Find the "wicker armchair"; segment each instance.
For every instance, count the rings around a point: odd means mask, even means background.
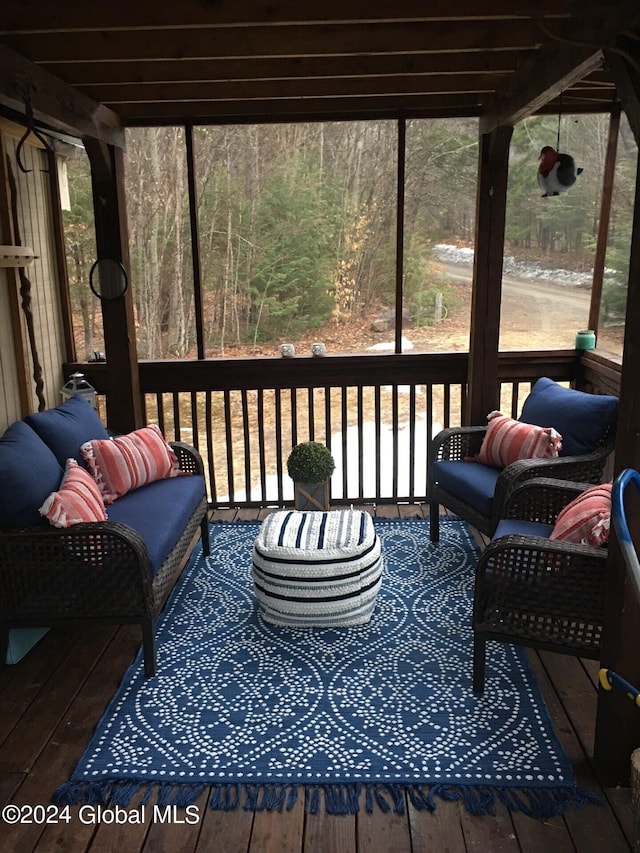
[[[496,536],[480,557],[476,572],[473,615],[473,692],[484,692],[486,643],[490,640],[527,646],[577,656],[599,659],[604,606],[604,595],[607,548],[573,544],[548,538],[559,511],[590,485],[540,478],[518,485],[505,506],[506,517],[497,527]]]
[[[184,565],[191,543],[200,527],[204,553],[209,554],[208,503],[203,483],[201,497],[193,495],[193,506],[178,539],[153,575],[148,547],[138,532],[127,524],[115,520],[78,524],[62,529],[46,526],[23,528],[4,528],[0,530],[0,662],[5,660],[9,627],[52,626],[69,622],[103,622],[119,624],[140,624],[142,631],[145,672],[147,677],[154,676],[156,669],[155,620]],[[195,449],[181,442],[170,442],[181,469],[197,475],[203,475],[202,459]],[[188,488],[191,478],[177,478],[162,482]],[[141,488],[155,488],[156,483]]]
[[[617,415],[617,397],[588,394],[563,387],[547,378],[540,378],[524,404],[520,421],[545,427],[553,426],[562,434],[564,449],[557,459],[523,459],[499,469],[468,460],[479,452],[487,427],[477,426],[444,429],[435,436],[430,445],[428,464],[429,468],[430,538],[435,544],[439,539],[439,506],[443,505],[488,536],[492,536],[500,518],[504,517],[506,500],[519,484],[533,478],[546,477],[596,484],[601,481],[605,464],[614,447]]]

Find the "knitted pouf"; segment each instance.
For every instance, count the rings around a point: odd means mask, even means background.
[[[365,624],[370,620],[380,586],[383,564],[380,542],[374,529],[371,516],[366,512],[349,509],[323,512],[278,511],[267,517],[262,524],[253,549],[253,577],[255,593],[262,617],[270,623],[289,626],[347,627]]]

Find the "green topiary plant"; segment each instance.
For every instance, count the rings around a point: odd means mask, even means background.
[[[295,482],[310,483],[318,483],[329,479],[335,468],[335,463],[331,453],[325,445],[314,441],[307,441],[294,446],[287,460],[287,468],[289,475]]]

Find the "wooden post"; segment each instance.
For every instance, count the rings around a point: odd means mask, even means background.
[[[476,213],[475,243],[468,378],[468,392],[466,410],[463,419],[466,424],[484,424],[488,413],[499,406],[498,365],[501,289],[503,261],[509,150],[513,127],[500,126],[480,136],[479,166]]]
[[[639,158],[636,186],[627,301],[624,346],[620,388],[620,401],[614,463],[614,476],[627,467],[640,469],[640,389],[637,378],[640,372],[640,349],[635,341],[640,323],[640,187],[640,162]],[[640,685],[640,608],[628,579],[626,565],[612,527],[607,570],[606,602],[603,635],[602,666],[616,672],[633,685]],[[640,713],[637,706],[619,691],[605,691],[599,688],[594,754],[606,784],[629,783],[631,753],[640,745]],[[634,541],[640,544],[640,500],[629,495],[627,518]]]
[[[603,178],[603,182],[594,265],[588,328],[597,334],[600,316],[606,252],[609,229],[617,150],[620,121],[620,109],[618,108],[611,112]]]
[[[127,432],[143,426],[143,411],[138,368],[132,291],[130,285],[124,296],[101,302],[104,330],[107,373],[107,424],[116,431]],[[121,150],[94,139],[85,139],[85,146],[91,165],[97,252],[97,258],[108,258],[122,262],[130,279],[130,270],[123,173],[123,155]]]

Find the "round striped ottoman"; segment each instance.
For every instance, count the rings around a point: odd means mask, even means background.
[[[261,615],[268,622],[279,625],[297,627],[347,627],[365,624],[370,620],[380,586],[383,563],[380,541],[375,532],[371,516],[366,512],[348,509],[325,512],[277,511],[263,521],[253,549],[253,583]]]

